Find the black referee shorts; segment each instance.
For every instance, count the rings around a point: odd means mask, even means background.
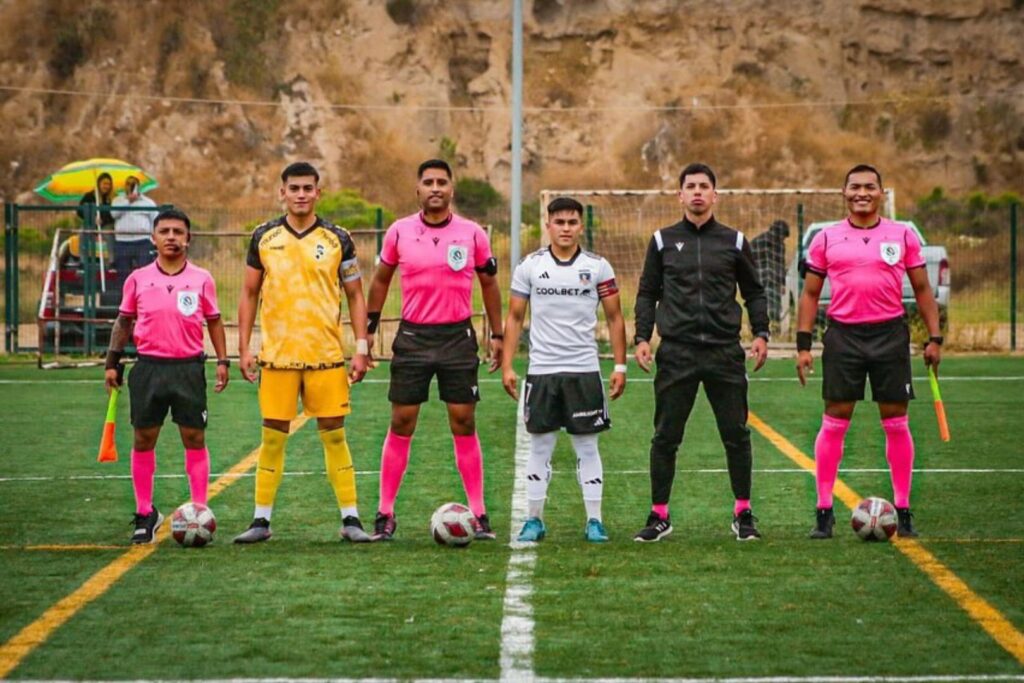
[[[469,319],[458,323],[438,325],[423,325],[401,321],[392,348],[391,376],[388,397],[390,402],[408,405],[420,404],[428,401],[430,381],[437,375],[440,399],[446,403],[461,404],[476,403],[480,397],[477,377],[479,362],[476,334]]]
[[[527,433],[540,434],[559,430],[564,427],[568,433],[580,435],[598,433],[609,428],[611,424],[601,374],[596,372],[588,372],[527,375],[525,387],[524,411]]]
[[[173,422],[180,426],[201,429],[205,429],[207,425],[207,399],[204,360],[202,356],[180,359],[168,359],[141,355],[128,376],[128,383],[131,411],[131,423],[137,430],[163,425],[168,412],[171,412]]]
[[[870,379],[872,400],[876,402],[905,402],[915,398],[912,384],[909,329],[903,317],[879,323],[846,324],[830,319],[823,340],[823,375],[822,396],[826,401],[847,402],[864,400],[865,395],[865,379]]]

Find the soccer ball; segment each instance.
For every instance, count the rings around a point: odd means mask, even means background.
[[[866,541],[888,541],[895,533],[897,529],[897,514],[894,506],[888,501],[882,498],[874,497],[868,497],[861,501],[852,512],[851,525],[857,536]]]
[[[171,532],[174,539],[181,545],[185,547],[201,547],[211,543],[217,526],[215,517],[211,509],[204,505],[197,503],[188,502],[177,508],[172,515],[171,524]]]
[[[442,505],[432,515],[430,524],[431,534],[433,538],[438,544],[459,547],[467,546],[474,538],[474,524],[475,518],[470,509],[460,503],[450,502]]]

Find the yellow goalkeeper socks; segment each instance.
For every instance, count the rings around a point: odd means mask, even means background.
[[[357,504],[355,474],[350,451],[346,439],[345,428],[320,431],[319,433],[323,446],[327,476],[335,493],[339,508],[355,508]]]
[[[255,502],[258,507],[273,507],[277,491],[283,476],[285,450],[288,434],[263,426],[262,431],[262,444],[258,458],[255,489]]]

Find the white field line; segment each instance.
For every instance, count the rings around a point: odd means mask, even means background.
[[[102,475],[91,475],[47,476],[16,476],[0,477],[0,483],[108,480],[130,480],[132,475],[124,474],[116,475],[112,474]],[[922,468],[913,470],[913,474],[1024,474],[1024,468]],[[754,468],[752,472],[762,474],[797,474],[814,476],[801,468]],[[676,473],[693,474],[718,474],[727,473],[727,468],[677,468]],[[888,468],[842,468],[840,473],[889,473]],[[649,470],[613,470],[605,469],[605,475],[649,475]],[[283,476],[326,476],[325,471],[286,471]],[[210,477],[251,478],[256,475],[251,472],[237,474],[212,472]],[[157,479],[184,479],[187,475],[183,473],[154,474]],[[357,476],[379,476],[379,470],[356,471]],[[521,519],[513,519],[512,526],[521,525],[525,520],[525,516]],[[564,471],[559,469],[551,469],[554,475]],[[574,473],[573,469],[565,472]]]
[[[702,678],[552,678],[532,677],[533,683],[954,683],[958,682],[981,683],[1008,681],[1024,681],[1024,675],[1004,674],[964,674],[960,675],[912,675],[906,676],[884,675],[836,676],[815,675],[801,676]],[[497,679],[418,678],[412,679],[379,678],[238,678],[234,679],[191,679],[187,681],[171,679],[155,679],[149,683],[472,683],[498,683]],[[57,681],[50,683],[98,683],[94,681]],[[125,683],[142,683],[138,681],[128,681]]]
[[[514,480],[510,528],[510,544],[511,552],[508,563],[501,629],[500,670],[500,681],[533,681],[534,624],[531,600],[533,590],[532,581],[536,559],[535,544],[517,542],[516,537],[528,514],[528,506],[526,490],[526,468],[529,455],[529,439],[523,418],[525,391],[525,381],[520,388],[520,396],[517,409],[516,427]]]
[[[102,386],[102,382],[98,379],[67,379],[63,380],[45,379],[0,379],[0,385],[95,384],[99,390]],[[1024,381],[1024,375],[1019,376],[940,376],[940,383],[969,381],[986,382],[1007,382]],[[797,377],[760,377],[753,375],[749,377],[749,382],[771,382],[794,383],[798,382]],[[638,383],[653,383],[653,376],[641,376],[630,377],[627,384]],[[369,378],[361,380],[360,384],[390,384],[390,379],[380,378]],[[478,379],[478,383],[501,383],[501,378],[483,377]],[[928,382],[928,376],[914,376],[913,381]],[[810,376],[808,382],[821,382],[820,376]]]

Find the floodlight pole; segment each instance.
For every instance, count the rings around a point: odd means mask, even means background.
[[[523,75],[523,17],[522,0],[513,0],[513,44],[512,67],[512,123],[511,146],[511,184],[510,199],[511,205],[510,228],[510,271],[516,267],[520,258],[520,232],[522,221],[521,211],[522,207],[521,197],[522,193],[522,159],[521,155],[522,139],[522,97]]]

